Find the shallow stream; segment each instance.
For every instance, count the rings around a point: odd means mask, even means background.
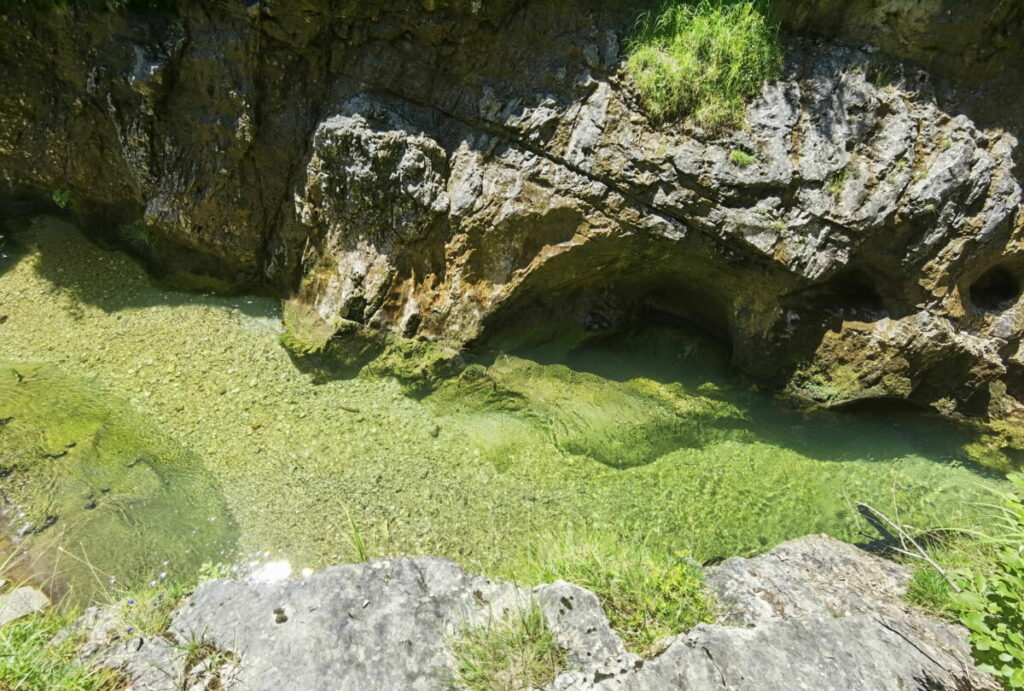
[[[98,597],[111,582],[134,584],[164,577],[191,578],[203,563],[288,562],[293,571],[357,559],[356,532],[371,555],[439,554],[492,574],[507,573],[532,545],[562,535],[649,542],[654,548],[704,559],[759,552],[785,539],[817,531],[860,542],[876,537],[853,508],[864,500],[917,526],[961,527],[1000,476],[966,462],[971,434],[931,416],[895,409],[805,413],[751,388],[729,372],[723,347],[678,327],[651,326],[576,348],[489,355],[423,401],[409,399],[392,380],[360,377],[318,384],[296,367],[277,341],[281,331],[279,302],[269,298],[190,294],[162,289],[127,255],[99,248],[61,220],[41,217],[0,246],[0,488],[7,507],[3,518],[21,569],[80,602]]]

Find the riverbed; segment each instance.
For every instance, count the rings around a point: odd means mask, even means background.
[[[293,572],[375,555],[430,554],[452,557],[471,570],[505,574],[537,543],[564,540],[626,540],[702,561],[763,551],[786,539],[817,531],[863,543],[877,538],[854,507],[865,501],[919,528],[968,526],[977,520],[975,507],[1000,480],[999,474],[973,464],[964,449],[974,435],[935,416],[891,407],[847,412],[803,412],[730,374],[726,347],[679,325],[648,325],[569,349],[554,346],[510,353],[485,353],[460,377],[423,399],[412,399],[387,377],[358,377],[322,382],[301,371],[281,345],[281,303],[273,298],[178,292],[166,288],[126,254],[94,244],[64,220],[41,216],[0,246],[0,407],[0,488],[6,502],[5,525],[27,571],[88,602],[110,584],[193,577],[204,564],[245,565],[284,564]]]

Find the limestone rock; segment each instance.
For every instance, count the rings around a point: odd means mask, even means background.
[[[453,685],[454,671],[450,642],[462,629],[513,616],[532,601],[538,603],[559,645],[566,649],[566,670],[553,682],[553,689],[716,689],[787,690],[794,689],[996,689],[994,681],[974,667],[963,628],[930,618],[902,602],[909,575],[907,569],[825,536],[810,536],[788,542],[755,559],[734,558],[708,570],[707,585],[721,605],[724,624],[701,624],[668,640],[662,653],[649,661],[627,651],[611,627],[594,593],[561,581],[530,590],[465,574],[449,560],[425,557],[377,560],[357,565],[332,567],[303,578],[277,581],[214,581],[203,584],[175,613],[169,632],[154,638],[116,636],[102,610],[92,610],[78,626],[91,632],[82,654],[94,662],[121,669],[138,689],[202,688],[212,679],[223,688],[447,689]],[[172,641],[201,643],[202,655],[189,657]]]
[[[459,348],[482,343],[505,328],[533,322],[602,333],[654,312],[698,322],[731,343],[735,367],[759,382],[828,407],[866,398],[896,398],[969,416],[1024,414],[1024,370],[1015,356],[1024,335],[1024,215],[1016,162],[1021,109],[1019,84],[1020,11],[990,0],[952,16],[940,0],[801,4],[786,17],[792,25],[878,43],[972,86],[967,90],[867,48],[787,34],[784,75],[749,103],[746,129],[717,135],[682,122],[657,125],[641,114],[631,80],[622,68],[622,44],[643,2],[395,2],[366,4],[284,0],[267,13],[263,5],[178,3],[172,13],[0,13],[0,156],[4,196],[46,198],[53,189],[71,190],[85,216],[106,213],[104,228],[144,218],[150,243],[124,242],[164,266],[269,282],[349,339],[347,324]],[[752,166],[732,163],[733,150],[755,157]]]
[[[37,612],[43,611],[50,606],[50,600],[48,596],[35,588],[28,586],[22,586],[0,596],[0,626]]]
[[[850,545],[819,534],[790,541],[754,559],[733,558],[707,571],[707,585],[721,606],[720,614],[728,625],[699,625],[689,632],[676,637],[658,657],[618,675],[586,675],[576,671],[563,674],[555,684],[558,689],[740,689],[761,690],[805,688],[810,689],[997,689],[993,680],[974,668],[963,628],[931,619],[901,602],[909,579],[908,569],[872,556]]]

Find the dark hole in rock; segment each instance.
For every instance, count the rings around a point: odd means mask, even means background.
[[[844,318],[851,318],[869,322],[889,316],[889,312],[880,294],[875,288],[872,281],[862,272],[854,271],[837,276],[820,288],[815,302],[823,312],[832,312]]]
[[[969,292],[971,303],[982,310],[991,311],[1003,311],[1012,305],[1019,297],[1021,293],[1021,286],[1018,277],[1004,266],[994,266],[984,273],[971,285]]]

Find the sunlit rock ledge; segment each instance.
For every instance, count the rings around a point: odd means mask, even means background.
[[[910,570],[823,535],[813,535],[786,542],[758,558],[733,558],[706,570],[706,587],[718,602],[717,624],[702,624],[661,642],[659,655],[646,660],[628,651],[610,626],[595,594],[563,581],[527,588],[466,574],[452,561],[430,557],[381,559],[292,576],[286,562],[267,566],[240,580],[207,581],[179,606],[167,633],[140,638],[118,628],[109,610],[92,608],[74,627],[89,637],[80,654],[90,662],[118,669],[138,689],[218,688],[259,689],[451,689],[455,676],[451,643],[462,631],[510,618],[536,602],[559,647],[565,651],[565,668],[549,687],[555,689],[869,689],[995,689],[994,681],[973,666],[964,628],[932,618],[903,601]],[[217,655],[217,669],[191,657],[182,641],[197,641]]]

